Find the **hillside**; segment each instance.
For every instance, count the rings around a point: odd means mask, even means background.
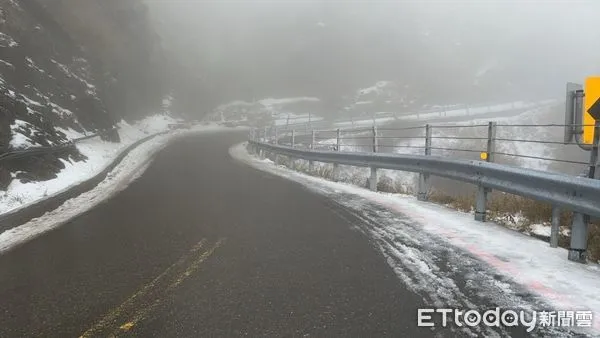
[[[143,24],[145,20],[144,8],[139,1],[106,1],[102,2],[58,0],[33,1],[0,0],[0,154],[13,150],[36,146],[49,146],[67,142],[71,133],[87,134],[110,128],[123,119],[132,121],[159,110],[165,92],[164,85],[153,85],[152,77],[159,78],[160,50],[151,29]],[[86,159],[77,150],[71,150],[55,156],[38,156],[20,160],[5,160],[0,167],[0,189],[5,189],[14,177],[23,180],[46,180],[54,177],[65,166],[60,159],[78,161]],[[110,140],[119,142],[119,135],[113,134]]]

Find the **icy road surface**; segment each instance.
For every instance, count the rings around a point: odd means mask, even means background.
[[[412,196],[377,193],[344,183],[337,183],[299,173],[281,166],[275,166],[271,160],[260,160],[250,155],[242,144],[230,149],[231,156],[262,170],[281,176],[302,184],[310,190],[326,196],[353,213],[360,222],[356,222],[356,228],[370,237],[386,258],[398,277],[412,290],[423,296],[434,307],[478,308],[477,303],[490,301],[503,308],[520,308],[539,311],[566,310],[592,310],[594,314],[593,333],[600,334],[600,283],[600,268],[597,264],[582,265],[567,261],[567,251],[563,249],[553,249],[546,243],[495,224],[475,222],[470,214],[457,212],[436,204],[419,202]]]

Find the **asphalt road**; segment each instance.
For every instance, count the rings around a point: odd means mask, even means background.
[[[161,152],[143,176],[118,195],[61,227],[0,256],[0,337],[97,337],[120,336],[154,337],[257,336],[392,336],[425,337],[446,332],[417,327],[417,308],[426,306],[422,298],[408,290],[396,276],[382,255],[362,233],[353,230],[349,222],[354,216],[323,197],[310,192],[297,184],[253,169],[230,158],[227,150],[231,145],[244,139],[245,133],[196,136],[176,141]]]

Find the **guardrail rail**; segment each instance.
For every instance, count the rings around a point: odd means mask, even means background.
[[[486,222],[488,195],[492,189],[549,203],[553,206],[550,245],[557,248],[558,242],[560,210],[572,210],[574,214],[571,232],[571,241],[568,258],[577,262],[586,262],[587,236],[587,223],[591,216],[600,218],[600,181],[592,177],[585,177],[517,167],[493,162],[496,156],[516,156],[547,161],[554,161],[588,166],[587,174],[597,172],[598,160],[598,137],[596,137],[589,163],[579,161],[554,159],[545,157],[501,152],[496,150],[496,142],[514,142],[560,144],[568,147],[571,143],[497,137],[497,127],[564,127],[565,125],[500,125],[493,121],[487,124],[458,126],[426,126],[403,128],[407,130],[423,130],[425,135],[397,136],[386,136],[384,132],[391,130],[377,127],[327,130],[311,130],[299,135],[294,128],[280,133],[276,125],[268,129],[252,130],[248,142],[251,151],[263,157],[267,154],[273,154],[278,163],[278,156],[307,160],[312,168],[315,162],[333,163],[335,177],[339,176],[339,165],[346,165],[370,168],[369,186],[371,190],[377,191],[377,169],[386,169],[413,172],[419,174],[417,199],[424,201],[428,200],[431,175],[477,185],[477,199],[474,207],[476,220]],[[461,127],[466,128],[484,128],[488,131],[484,137],[437,136],[431,131],[435,128]],[[432,141],[439,138],[480,140],[485,144],[482,150],[432,146]],[[474,152],[482,157],[478,160],[455,159],[431,154],[432,150]],[[404,147],[421,149],[422,154],[403,154],[392,152],[379,152],[384,147]],[[405,138],[423,140],[423,145],[380,144],[381,141]],[[343,135],[361,143],[358,151],[343,151]],[[600,129],[597,124],[594,131],[599,135]]]

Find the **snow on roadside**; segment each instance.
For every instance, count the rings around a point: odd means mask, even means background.
[[[432,112],[413,112],[398,114],[392,117],[387,116],[394,113],[381,112],[372,114],[374,118],[339,122],[335,123],[334,126],[342,128],[351,127],[359,127],[372,126],[374,122],[379,125],[398,120],[417,121],[423,121],[432,120],[449,117],[457,117],[464,116],[470,118],[476,118],[477,115],[486,115],[492,113],[502,113],[513,110],[518,109],[530,108],[550,105],[557,102],[554,100],[546,100],[537,102],[529,102],[525,103],[520,101],[486,106],[466,108],[447,109],[440,107]],[[491,118],[487,118],[486,122]]]
[[[133,149],[107,176],[105,180],[100,183],[93,189],[78,196],[68,200],[58,208],[15,228],[10,229],[0,234],[0,254],[12,249],[44,233],[60,226],[76,216],[89,210],[124,189],[131,183],[141,176],[153,160],[154,156],[172,140],[197,133],[209,133],[230,130],[229,128],[214,124],[196,126],[188,130],[179,130],[166,134],[156,136]]]
[[[313,97],[292,97],[290,98],[281,98],[277,99],[273,98],[267,98],[259,100],[258,102],[263,105],[267,107],[280,105],[284,105],[293,103],[302,102],[319,102],[320,100],[319,98]]]
[[[219,106],[214,110],[220,111],[233,107],[244,106],[252,106],[258,104],[268,107],[278,106],[300,102],[319,102],[321,99],[314,97],[292,97],[288,98],[266,98],[258,100],[254,102],[250,102],[241,100],[237,100],[226,103]]]
[[[295,181],[318,193],[326,195],[358,216],[366,224],[362,230],[374,240],[398,276],[408,287],[429,297],[433,306],[470,308],[469,298],[478,297],[490,299],[498,306],[505,308],[520,308],[534,310],[591,310],[594,314],[593,328],[576,328],[586,333],[600,334],[600,322],[600,266],[596,264],[581,265],[567,260],[567,250],[560,248],[552,248],[546,243],[495,224],[475,222],[471,214],[454,211],[436,204],[420,202],[411,196],[378,193],[346,184],[333,182],[303,174],[259,160],[249,154],[243,144],[230,148],[231,156],[254,167]],[[465,278],[470,281],[465,292],[455,282],[456,278]]]
[[[550,237],[551,233],[551,226],[550,226],[543,224],[532,224],[529,226],[531,230],[531,233],[539,236]]]
[[[273,123],[278,126],[285,126],[299,124],[319,121],[323,121],[323,117],[317,115],[311,114],[305,114],[283,113],[279,113],[274,119]]]
[[[77,143],[77,147],[82,154],[86,156],[88,160],[76,162],[74,161],[60,160],[66,167],[58,173],[56,178],[46,181],[22,183],[16,179],[11,182],[6,191],[0,194],[0,214],[22,208],[48,196],[52,195],[88,179],[100,172],[110,164],[125,148],[146,136],[168,130],[168,125],[177,121],[168,115],[153,115],[131,125],[122,120],[118,125],[121,142],[117,143],[103,141],[98,137],[85,140]],[[16,132],[10,145],[26,147],[36,145],[22,134]],[[70,139],[78,138],[85,135],[72,130],[62,130]],[[13,126],[19,126],[20,121]]]

